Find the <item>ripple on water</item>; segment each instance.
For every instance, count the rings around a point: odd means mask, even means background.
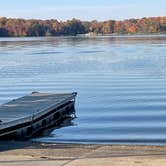
[[[1,41],[2,56],[0,58],[0,104],[4,103],[14,98],[17,98],[33,91],[50,92],[65,92],[78,91],[76,106],[77,117],[74,121],[74,125],[68,127],[64,127],[54,131],[47,137],[36,139],[36,141],[51,142],[93,143],[100,143],[145,144],[166,144],[166,88],[165,84],[166,80],[165,69],[165,65],[163,59],[163,53],[165,53],[165,46],[166,40],[162,36],[162,43],[159,39],[155,40],[153,35],[152,43],[149,39],[145,41],[139,38],[139,42],[135,39],[128,38],[122,39],[111,38],[85,39],[81,39],[76,41],[68,39],[59,38],[43,39],[36,40],[30,39],[23,43],[26,49],[15,50],[21,42],[11,40],[6,43],[10,49]],[[98,50],[93,50],[95,46]],[[10,54],[6,53],[10,50]],[[146,63],[142,63],[145,59]],[[45,48],[40,50],[43,46]],[[156,58],[156,51],[158,54]],[[136,40],[135,44],[132,43]]]

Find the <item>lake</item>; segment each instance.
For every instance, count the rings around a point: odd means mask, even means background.
[[[20,97],[33,91],[48,92],[68,92],[77,91],[76,110],[77,118],[72,121],[69,126],[63,127],[52,131],[50,135],[41,137],[33,140],[38,141],[54,143],[88,143],[111,144],[155,144],[166,145],[166,35],[136,35],[134,36],[77,37],[63,37],[11,38],[0,38],[0,104],[4,103],[12,99]]]

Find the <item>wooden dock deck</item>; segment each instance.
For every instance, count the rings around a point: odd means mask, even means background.
[[[69,116],[75,113],[74,105],[75,103],[75,98],[77,94],[77,93],[43,93],[34,92],[30,94],[20,98],[13,100],[7,103],[0,106],[0,138],[6,137],[17,138],[24,138],[33,136],[36,133],[43,129],[53,125],[57,125],[67,116]]]

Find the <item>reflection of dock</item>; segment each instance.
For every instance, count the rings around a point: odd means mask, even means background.
[[[10,101],[10,102],[0,106],[0,137],[9,138],[27,138],[32,136],[45,128],[52,126],[58,126],[65,118],[75,114],[74,104],[77,93],[55,94],[57,93],[41,93],[35,92],[31,94],[15,100]]]

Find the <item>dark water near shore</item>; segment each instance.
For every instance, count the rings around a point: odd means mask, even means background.
[[[89,143],[120,143],[135,144],[139,143],[146,144],[166,144],[166,35],[155,35],[153,36],[121,36],[116,37],[76,38],[72,37],[66,38],[0,38],[0,103],[4,103],[10,100],[34,91],[49,92],[68,92],[77,91],[78,95],[76,104],[77,118],[73,121],[74,125],[55,130],[51,134],[50,136],[37,139],[38,141],[51,142]]]

